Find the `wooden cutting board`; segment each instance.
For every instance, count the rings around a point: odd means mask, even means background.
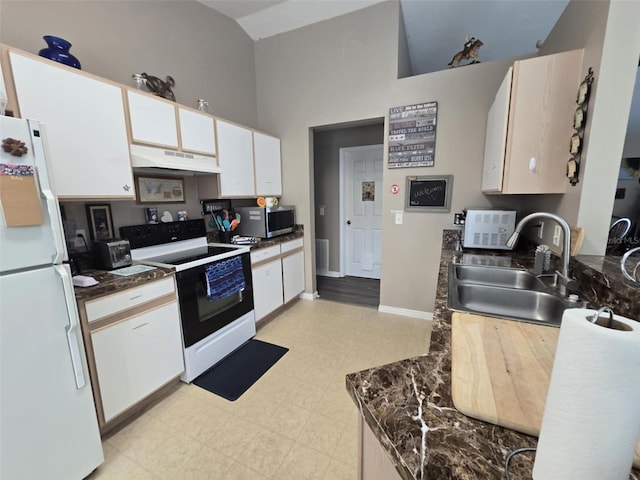
[[[452,315],[452,397],[455,407],[465,415],[535,436],[539,434],[560,328],[455,312]],[[640,467],[640,441],[634,459],[634,466]]]
[[[571,226],[570,249],[570,255],[574,256],[578,255],[582,246],[584,239],[584,229],[576,226]]]

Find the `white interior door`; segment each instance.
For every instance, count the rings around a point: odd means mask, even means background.
[[[341,149],[341,156],[343,164],[343,181],[344,187],[343,202],[344,228],[344,262],[346,275],[380,279],[381,256],[383,148],[382,144],[373,146],[357,147]]]

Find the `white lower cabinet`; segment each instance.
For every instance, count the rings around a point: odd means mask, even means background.
[[[255,317],[257,322],[281,306],[296,298],[304,289],[305,285],[304,272],[304,262],[303,239],[300,238],[272,246],[251,251]]]
[[[255,316],[257,321],[276,309],[283,304],[282,264],[280,258],[268,263],[252,268]]]
[[[156,280],[142,281],[135,286],[116,289],[115,293],[78,301],[78,306],[100,430],[104,434],[150,402],[174,381],[177,382],[184,369],[184,362],[180,315],[174,276],[170,275]]]
[[[173,302],[97,331],[91,333],[96,368],[105,423],[118,415],[184,371],[180,328],[177,319],[179,315],[177,302]]]
[[[284,304],[295,298],[302,292],[304,291],[305,284],[304,275],[304,251],[300,251],[282,258],[283,286]]]

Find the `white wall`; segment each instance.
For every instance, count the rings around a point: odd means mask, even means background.
[[[509,203],[514,199],[489,199],[480,192],[486,114],[510,61],[486,63],[397,80],[399,2],[390,1],[357,12],[256,42],[256,65],[259,126],[281,137],[282,143],[284,189],[286,202],[297,205],[299,221],[305,225],[306,286],[308,293],[315,288],[314,247],[312,145],[308,134],[312,127],[386,116],[390,107],[433,101],[439,102],[435,165],[431,168],[385,169],[383,180],[383,241],[381,295],[381,305],[427,312],[432,311],[440,257],[442,229],[452,227],[453,213],[465,207],[489,206],[490,202]],[[395,225],[392,210],[403,210],[406,175],[454,174],[452,210],[450,214],[405,212],[403,225]],[[402,186],[400,195],[392,195],[388,189],[394,182]]]
[[[566,195],[555,198],[543,198],[539,204],[545,210],[554,211],[565,218],[571,223],[585,228],[585,238],[581,254],[603,255],[605,251],[622,151],[640,51],[640,2],[615,1],[571,1],[542,47],[541,55],[576,48],[584,48],[582,78],[586,74],[589,67],[593,68],[595,76],[589,108],[582,159],[580,182],[576,187],[570,187]]]

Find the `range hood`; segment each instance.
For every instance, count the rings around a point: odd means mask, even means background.
[[[207,175],[221,172],[215,157],[182,152],[160,148],[137,145],[130,145],[130,149],[132,166],[136,171],[162,173],[162,171],[176,175],[183,175],[187,176],[200,175]]]

